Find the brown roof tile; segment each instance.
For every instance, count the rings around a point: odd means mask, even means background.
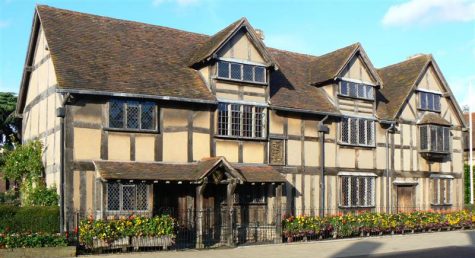
[[[189,55],[195,51],[196,46],[206,41],[209,37],[204,35],[176,30],[164,27],[86,14],[39,5],[37,9],[50,49],[53,62],[55,66],[59,87],[64,88],[125,93],[165,96],[206,100],[215,100],[197,71],[188,67]]]
[[[433,124],[446,126],[450,126],[453,124],[443,118],[438,114],[430,112],[426,112],[418,122],[418,124]]]
[[[379,69],[378,72],[384,83],[384,87],[380,89],[376,96],[377,106],[377,113],[380,118],[385,119],[394,119],[403,104],[406,100],[423,69],[431,59],[430,55],[421,55],[396,64]]]
[[[321,56],[319,56],[312,61],[309,67],[311,76],[311,83],[319,83],[334,79],[338,74],[341,69],[348,60],[353,52],[360,46],[359,42],[337,50],[336,50]]]

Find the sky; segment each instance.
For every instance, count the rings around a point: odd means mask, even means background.
[[[44,0],[39,2],[26,0],[0,0],[0,91],[18,92],[28,44],[35,4],[45,4],[56,7],[105,16],[142,22],[211,35],[242,17],[247,17],[253,27],[264,31],[265,38],[264,43],[268,46],[313,55],[321,55],[356,42],[360,42],[374,65],[378,68],[402,61],[415,54],[422,53],[432,53],[461,106],[468,104],[475,110],[475,0],[325,0],[321,1],[247,0],[237,1],[197,0]],[[470,96],[468,88],[470,80],[474,89]]]

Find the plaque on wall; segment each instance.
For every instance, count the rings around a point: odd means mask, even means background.
[[[271,139],[270,142],[269,159],[269,163],[273,165],[285,165],[285,157],[284,140],[282,139]]]

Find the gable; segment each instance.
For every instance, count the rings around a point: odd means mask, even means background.
[[[432,65],[429,65],[425,72],[421,77],[418,83],[417,84],[417,89],[434,91],[441,92],[441,93],[445,92],[445,88],[442,84],[435,71]]]
[[[223,58],[236,59],[237,61],[241,60],[242,61],[249,61],[258,63],[265,64],[265,61],[263,56],[252,41],[249,34],[246,30],[242,29],[231,38],[227,42],[217,53],[218,57]]]
[[[360,55],[361,54],[356,54],[348,63],[342,70],[340,74],[340,76],[344,78],[357,80],[373,84],[377,84],[377,82],[373,76],[370,73],[367,66],[362,59]]]

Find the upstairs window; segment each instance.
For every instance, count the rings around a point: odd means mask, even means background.
[[[151,102],[128,101],[120,100],[113,100],[109,102],[109,127],[112,128],[126,129],[141,130],[152,130],[156,129],[156,105]]]
[[[227,79],[241,81],[256,83],[266,83],[266,71],[265,67],[253,65],[239,63],[235,63],[223,61],[219,61],[217,67],[218,66],[217,77],[221,79]]]
[[[341,122],[340,139],[340,143],[345,144],[359,146],[367,146],[374,147],[375,140],[374,142],[375,125],[373,120],[371,120],[360,118],[342,118]]]
[[[419,127],[420,137],[420,150],[423,152],[446,153],[448,153],[450,149],[450,129],[449,127],[433,125],[423,125]]]
[[[342,80],[344,81],[340,81],[340,95],[345,96],[356,98],[373,100],[374,98],[374,91],[373,86],[364,84],[362,83],[358,83]]]
[[[266,138],[265,126],[266,122],[266,110],[264,107],[232,103],[220,103],[218,106],[218,126],[217,135],[222,136],[228,136],[246,138]]]
[[[438,112],[440,112],[441,108],[440,99],[441,99],[441,95],[436,93],[424,92],[423,93],[422,91],[418,93],[419,97],[419,109],[424,110]]]

